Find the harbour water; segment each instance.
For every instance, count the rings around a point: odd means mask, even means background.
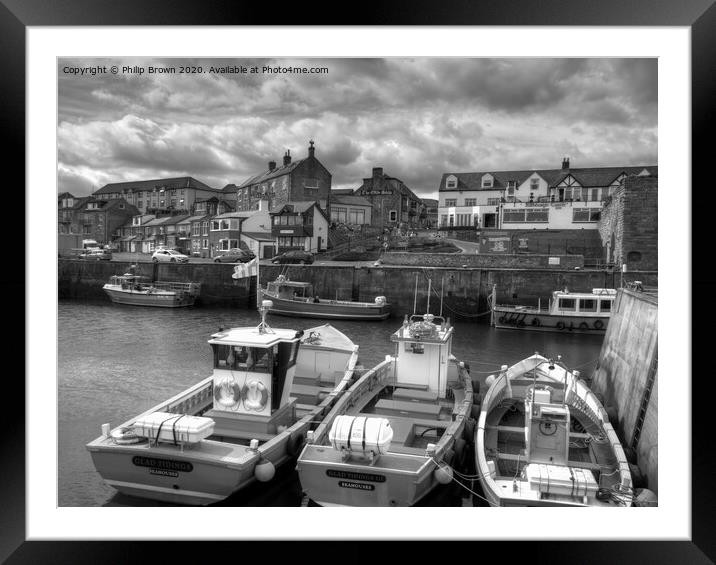
[[[256,311],[222,308],[185,308],[171,309],[122,306],[103,301],[95,302],[60,300],[58,306],[58,506],[143,506],[161,504],[123,496],[104,484],[95,469],[85,445],[100,434],[102,424],[108,422],[115,426],[208,376],[211,370],[209,337],[221,327],[258,325],[259,316]],[[470,365],[472,375],[479,375],[482,381],[504,364],[510,365],[536,352],[555,359],[558,354],[571,369],[579,369],[588,379],[595,368],[604,336],[493,329],[485,322],[455,322],[453,354]],[[381,322],[330,321],[332,325],[344,333],[360,346],[360,362],[369,369],[394,351],[388,336],[402,323],[400,317]],[[220,503],[229,506],[299,506],[303,495],[293,466],[279,470],[272,483],[255,485]],[[270,316],[267,322],[274,327],[304,329],[323,324],[323,320]],[[425,501],[424,505],[439,506],[460,505],[455,489],[444,489]]]

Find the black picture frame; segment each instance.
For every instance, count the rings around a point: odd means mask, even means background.
[[[714,124],[713,102],[716,98],[716,7],[711,0],[673,2],[642,0],[586,0],[556,1],[504,0],[500,2],[430,2],[422,0],[383,6],[369,2],[360,5],[360,9],[347,11],[342,3],[303,3],[288,11],[269,4],[248,5],[217,0],[192,1],[110,0],[2,0],[0,7],[0,84],[7,165],[18,175],[16,186],[25,186],[24,169],[17,164],[24,162],[25,134],[25,34],[27,26],[178,25],[343,25],[471,25],[630,26],[690,26],[692,34],[692,148],[708,148]],[[579,563],[712,563],[716,557],[715,493],[709,479],[711,475],[709,403],[712,396],[702,391],[709,383],[697,382],[692,400],[692,541],[453,542],[437,544],[433,542],[403,542],[398,550],[401,557],[414,552],[425,557],[439,555],[444,559],[474,559],[497,554],[500,559]],[[236,556],[236,543],[242,543],[241,559],[267,559],[275,542],[198,543],[165,542],[160,549],[152,542],[25,541],[25,403],[14,400],[5,404],[7,430],[0,444],[3,466],[0,482],[0,559],[8,563],[118,563],[180,558],[187,563],[200,556],[202,563],[223,554]],[[366,553],[362,542],[331,542],[316,546],[328,559],[352,562],[369,559],[378,552],[396,553],[379,541]],[[691,284],[694,296],[711,291],[715,285],[710,270],[695,271]],[[709,158],[692,160],[692,186],[709,187],[706,171]],[[3,282],[3,289],[15,296],[25,295],[24,268],[18,268],[11,282]],[[6,383],[14,382],[15,389],[7,392],[13,400],[24,396],[24,386],[15,373],[6,374]],[[282,542],[279,549],[289,558],[305,550],[299,542]],[[706,224],[705,209],[692,208],[693,225]],[[691,377],[689,368],[698,366],[690,358],[684,360],[684,380]],[[691,331],[694,336],[698,319],[694,315]],[[677,190],[689,190],[687,182]],[[694,246],[692,257],[700,256]],[[54,442],[50,441],[50,462]]]

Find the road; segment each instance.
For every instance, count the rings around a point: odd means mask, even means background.
[[[145,254],[114,252],[112,256],[112,261],[121,262],[133,262],[144,263],[152,261],[151,254]],[[347,261],[321,260],[319,257],[314,263],[314,265],[343,266],[373,266],[376,261]],[[189,263],[195,263],[206,264],[215,262],[211,258],[189,257]],[[270,259],[260,259],[260,265],[270,265],[272,264]]]

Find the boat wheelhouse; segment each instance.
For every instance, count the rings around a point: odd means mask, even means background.
[[[106,483],[124,494],[180,504],[203,505],[219,502],[255,480],[263,482],[272,480],[276,468],[296,458],[308,431],[315,428],[337,399],[351,384],[359,347],[329,325],[311,329],[313,336],[305,350],[301,348],[301,340],[310,337],[299,330],[270,328],[264,321],[270,305],[264,303],[261,308],[263,319],[258,327],[231,328],[214,333],[209,341],[213,355],[213,374],[177,395],[113,429],[107,424],[102,425],[102,435],[87,445],[96,468]],[[300,379],[328,389],[327,394],[301,398],[300,409],[294,383]]]
[[[276,280],[268,283],[266,289],[261,290],[263,298],[272,302],[271,312],[287,316],[310,317],[330,319],[361,320],[384,320],[390,316],[390,307],[384,296],[377,296],[374,302],[349,301],[319,297],[311,283],[298,281],[292,281],[283,275],[279,275]]]
[[[418,503],[438,486],[452,482],[454,468],[463,468],[467,463],[467,443],[464,437],[473,404],[473,390],[468,368],[451,354],[454,328],[444,318],[426,314],[406,318],[403,325],[390,338],[394,345],[394,354],[357,379],[314,432],[309,434],[307,443],[298,459],[297,468],[302,488],[309,500],[323,506],[411,506]]]
[[[192,306],[200,293],[201,284],[192,282],[177,282],[151,281],[148,277],[127,273],[122,275],[112,276],[109,282],[102,287],[105,292],[113,302],[120,304],[161,307],[177,307]]]
[[[585,506],[612,507],[631,506],[634,492],[630,467],[622,447],[602,405],[576,371],[572,372],[559,363],[536,354],[510,367],[503,365],[500,374],[489,376],[486,382],[489,387],[484,399],[476,431],[475,446],[476,467],[483,491],[491,506]]]
[[[615,289],[595,288],[590,292],[571,292],[567,289],[553,292],[547,307],[543,308],[539,299],[537,307],[518,305],[500,305],[496,303],[496,290],[494,285],[490,299],[492,312],[492,323],[496,328],[521,329],[536,331],[563,331],[581,333],[604,333],[612,313],[617,294]]]

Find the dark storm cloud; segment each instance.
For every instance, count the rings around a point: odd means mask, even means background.
[[[59,189],[89,193],[88,186],[134,178],[190,174],[216,187],[239,182],[266,169],[268,160],[280,161],[286,149],[296,158],[305,157],[309,138],[316,141],[316,154],[333,175],[333,187],[357,187],[376,165],[420,192],[433,193],[444,171],[487,170],[558,167],[563,155],[570,155],[574,166],[656,164],[657,69],[654,59],[466,59],[462,58],[364,59],[135,59],[61,60],[58,85]],[[204,68],[234,66],[326,66],[328,75],[209,73],[198,75],[102,75],[78,77],[60,72],[65,64],[146,66],[200,65]]]

